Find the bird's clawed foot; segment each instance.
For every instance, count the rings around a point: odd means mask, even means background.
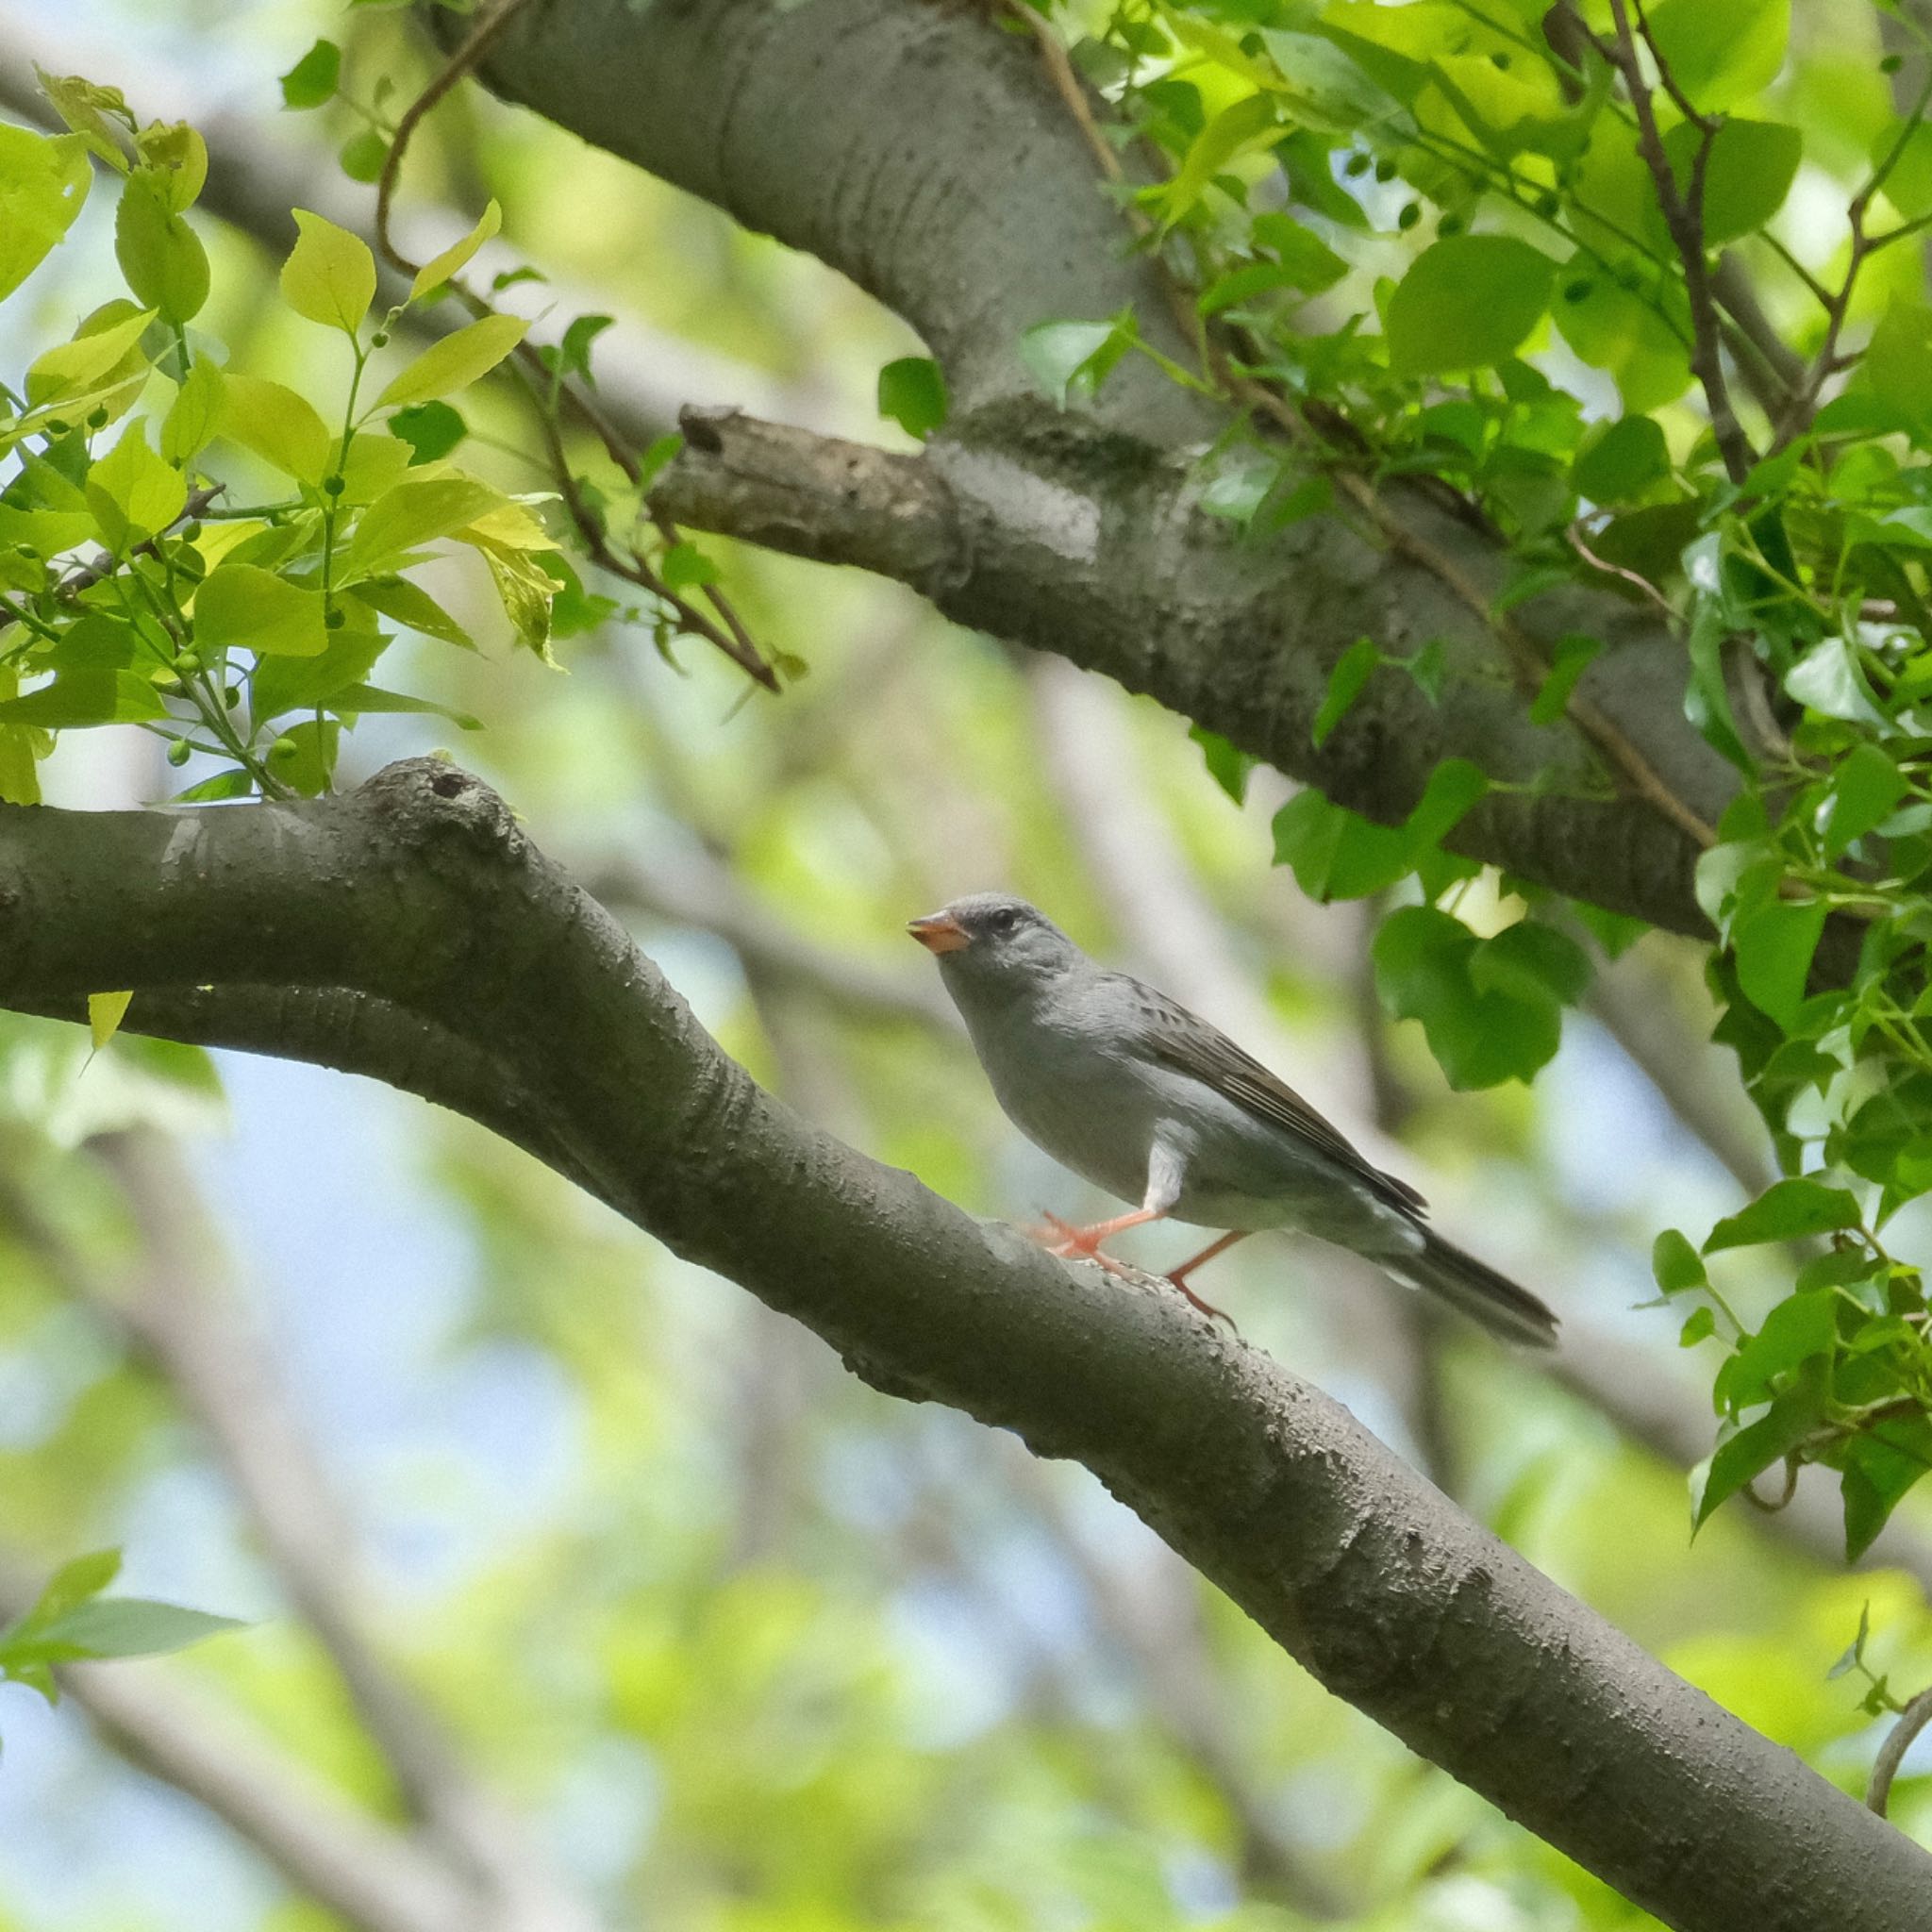
[[[1221,1308],[1207,1302],[1191,1289],[1183,1278],[1186,1271],[1182,1270],[1164,1277],[1166,1284],[1175,1290],[1197,1309],[1211,1319],[1225,1324],[1233,1336],[1240,1340],[1241,1332],[1233,1318]]]
[[[1105,1253],[1100,1243],[1125,1225],[1136,1224],[1151,1216],[1134,1215],[1081,1228],[1042,1208],[1041,1225],[1027,1230],[1030,1236],[1058,1258],[1091,1260],[1109,1274],[1122,1278],[1144,1273]],[[1238,1339],[1240,1328],[1226,1312],[1205,1301],[1187,1286],[1184,1275],[1205,1257],[1196,1257],[1194,1262],[1163,1279],[1197,1309],[1212,1320],[1223,1322]]]
[[[1058,1257],[1092,1260],[1111,1274],[1124,1274],[1127,1266],[1103,1252],[1101,1244],[1116,1228],[1116,1223],[1106,1222],[1084,1227],[1069,1223],[1049,1211],[1041,1209],[1041,1225],[1027,1230],[1030,1237]]]

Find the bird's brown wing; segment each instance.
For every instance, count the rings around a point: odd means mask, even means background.
[[[1154,988],[1127,979],[1136,995],[1147,1045],[1157,1059],[1215,1090],[1257,1117],[1315,1146],[1391,1205],[1413,1216],[1426,1214],[1426,1201],[1415,1188],[1372,1165],[1337,1129],[1274,1074],[1214,1027]]]

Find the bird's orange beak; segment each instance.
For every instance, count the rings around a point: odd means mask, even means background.
[[[962,949],[971,943],[970,935],[949,913],[940,912],[908,922],[907,927],[908,932],[933,954],[941,955]]]

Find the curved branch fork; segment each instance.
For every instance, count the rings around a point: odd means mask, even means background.
[[[1057,1262],[1008,1228],[977,1224],[917,1183],[822,1134],[764,1093],[716,1044],[614,922],[540,853],[491,790],[450,765],[427,758],[391,766],[351,795],[311,803],[103,815],[0,807],[0,1003],[28,1011],[74,1011],[88,991],[134,988],[127,1025],[349,1067],[450,1104],[526,1146],[688,1258],[715,1270],[816,1330],[864,1377],[908,1399],[941,1401],[1090,1469],[1327,1686],[1671,1925],[1704,1932],[1750,1921],[1755,1932],[1891,1932],[1923,1917],[1932,1861],[1893,1829],[1687,1686],[1464,1516],[1317,1390],[1213,1331],[1173,1296]]]

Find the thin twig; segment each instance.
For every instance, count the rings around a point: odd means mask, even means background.
[[[56,599],[68,600],[115,574],[126,562],[136,557],[157,555],[162,538],[202,516],[213,500],[226,491],[227,484],[220,483],[192,491],[180,514],[166,529],[132,547],[125,558],[103,552],[68,574],[53,587]]]
[[[1691,364],[1706,396],[1713,435],[1732,483],[1741,484],[1757,458],[1732,406],[1724,371],[1721,341],[1706,250],[1703,207],[1706,174],[1720,121],[1701,113],[1681,91],[1655,42],[1640,0],[1635,0],[1638,26],[1634,32],[1627,0],[1609,0],[1617,38],[1609,57],[1623,75],[1639,127],[1639,150],[1652,176],[1666,225],[1682,264],[1692,325]],[[1661,84],[1700,136],[1687,192],[1679,186],[1661,138],[1651,91],[1644,77],[1637,42],[1639,32],[1653,55]]]
[[[1880,1748],[1870,1779],[1866,1798],[1867,1807],[1881,1817],[1887,1816],[1891,1785],[1907,1749],[1932,1720],[1932,1687],[1913,1697]]]
[[[1655,584],[1636,571],[1611,562],[1592,550],[1584,534],[1581,521],[1575,521],[1569,525],[1565,533],[1567,541],[1579,557],[1593,569],[1629,584],[1657,608],[1674,625],[1678,618],[1675,609]]]

